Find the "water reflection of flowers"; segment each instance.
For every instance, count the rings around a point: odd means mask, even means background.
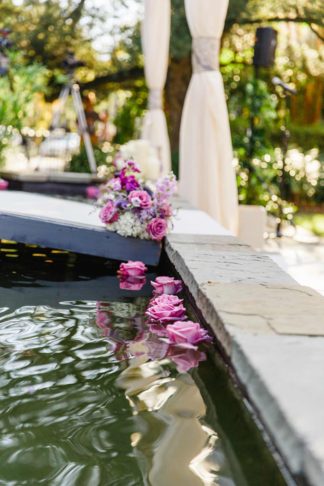
[[[198,323],[188,320],[183,302],[176,294],[182,290],[182,282],[171,277],[158,277],[152,283],[154,294],[146,309],[146,323],[142,316],[138,315],[131,320],[129,325],[135,332],[135,336],[131,339],[123,339],[117,328],[106,334],[110,341],[116,341],[123,352],[119,352],[117,359],[138,359],[142,362],[167,359],[173,362],[179,372],[184,373],[197,366],[206,359],[206,354],[198,348],[204,342],[210,342],[211,338],[206,330]],[[121,265],[118,273],[121,284],[123,279],[129,280],[145,279],[146,267],[139,262],[128,262]],[[98,318],[98,326],[107,325],[107,318],[99,313]],[[125,347],[121,346],[122,341]]]

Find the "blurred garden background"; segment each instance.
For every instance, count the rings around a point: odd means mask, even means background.
[[[322,0],[304,0],[292,1],[230,0],[221,49],[220,66],[224,81],[231,125],[240,202],[265,206],[269,214],[300,224],[320,236],[324,236],[324,133],[323,110],[324,75],[324,8]],[[142,0],[2,0],[0,4],[0,24],[2,42],[0,52],[0,163],[3,167],[20,153],[36,154],[49,133],[53,109],[63,85],[68,81],[64,61],[71,52],[81,62],[75,73],[81,88],[84,107],[98,165],[109,164],[121,145],[139,137],[148,94],[144,80],[143,61],[140,36],[140,22],[143,12]],[[172,0],[172,19],[169,69],[165,92],[165,105],[171,142],[173,171],[177,174],[179,169],[179,132],[182,107],[191,75],[191,39],[186,21],[183,0]],[[277,32],[277,45],[274,67],[255,70],[252,66],[256,28],[271,25]],[[82,145],[80,151],[73,154],[66,167],[68,171],[85,172],[89,171],[85,151]],[[284,91],[272,82],[275,75],[298,92],[286,99]],[[68,130],[77,130],[72,105],[67,112]]]

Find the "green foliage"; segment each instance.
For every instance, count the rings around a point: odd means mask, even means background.
[[[313,214],[299,213],[295,218],[295,223],[303,227],[320,237],[324,237],[324,215],[322,214]]]
[[[83,144],[82,145],[79,153],[73,155],[69,164],[69,171],[73,172],[82,173],[91,173],[85,148]],[[106,165],[112,152],[114,153],[114,149],[109,143],[105,143],[102,145],[94,145],[93,147],[95,159],[98,167],[101,165]]]
[[[3,161],[3,151],[10,141],[10,138],[14,130],[20,131],[27,124],[34,114],[34,104],[36,95],[40,93],[45,93],[47,84],[47,70],[42,66],[36,63],[27,65],[23,63],[21,55],[14,53],[10,53],[10,74],[6,76],[0,77],[0,120],[1,132],[0,155],[0,162]]]
[[[147,91],[143,84],[140,84],[136,90],[136,91],[128,91],[125,99],[114,120],[114,123],[117,128],[117,133],[114,142],[120,145],[122,145],[137,136],[138,134],[139,123],[143,116],[147,105]]]

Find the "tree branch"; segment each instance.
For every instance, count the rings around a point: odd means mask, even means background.
[[[81,89],[93,89],[99,85],[113,83],[120,83],[138,80],[144,78],[144,69],[140,67],[135,67],[129,69],[107,74],[100,76],[96,77],[94,80],[81,84]]]
[[[261,24],[267,22],[292,22],[301,23],[314,24],[319,26],[323,25],[320,19],[299,16],[297,17],[286,16],[288,17],[274,17],[264,18],[250,19],[246,18],[241,19],[233,18],[228,18],[225,22],[231,25],[236,23],[240,25]]]
[[[324,42],[324,36],[323,36],[314,28],[313,24],[309,24],[309,26],[311,30],[320,40]]]

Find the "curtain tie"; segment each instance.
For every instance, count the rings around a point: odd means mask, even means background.
[[[219,60],[220,38],[216,37],[197,37],[193,38],[192,49],[192,58],[193,72],[198,73],[212,71],[219,71]]]
[[[150,89],[149,91],[148,106],[149,110],[152,110],[163,109],[163,90],[161,89]]]

